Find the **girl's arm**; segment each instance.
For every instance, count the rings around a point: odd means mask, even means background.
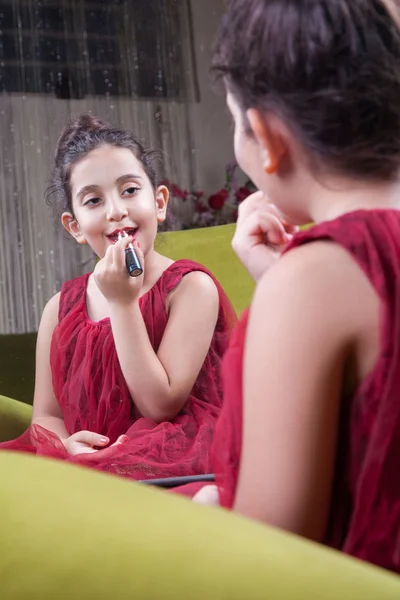
[[[32,424],[40,425],[46,429],[52,431],[62,439],[68,438],[68,434],[65,427],[61,410],[56,399],[53,391],[52,378],[50,364],[50,349],[53,332],[58,322],[58,311],[60,294],[58,293],[48,302],[43,312],[38,333],[36,349],[36,362],[35,385],[33,407]]]
[[[82,431],[70,436],[65,427],[62,413],[53,391],[52,378],[50,363],[50,350],[53,333],[58,321],[58,311],[60,294],[58,293],[48,302],[43,312],[38,334],[36,349],[36,363],[35,386],[33,407],[32,424],[41,426],[57,435],[63,443],[68,453],[73,454],[95,452],[92,446],[105,446],[109,443],[109,439],[94,432]]]
[[[128,387],[135,404],[142,415],[158,422],[173,419],[183,407],[203,365],[211,343],[219,312],[219,297],[217,288],[211,278],[203,272],[197,271],[185,275],[170,297],[168,322],[157,355],[150,342],[137,299],[127,305],[116,302],[110,303],[110,315],[115,344],[121,368]]]
[[[243,440],[239,478],[234,508],[237,512],[316,540],[323,540],[328,518],[337,447],[338,419],[343,388],[345,364],[349,356],[354,357],[366,330],[378,329],[378,299],[368,280],[345,250],[331,242],[316,242],[289,252],[262,279],[256,292],[250,316],[244,358]],[[372,367],[377,356],[371,352],[367,359],[368,367]]]

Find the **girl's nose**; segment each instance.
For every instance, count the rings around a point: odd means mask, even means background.
[[[111,200],[108,207],[107,214],[107,219],[111,221],[116,220],[120,220],[128,214],[126,205],[124,203],[121,199],[117,200]]]

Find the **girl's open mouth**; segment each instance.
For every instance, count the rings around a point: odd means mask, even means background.
[[[118,237],[120,233],[124,233],[128,236],[135,237],[136,234],[138,230],[138,228],[126,228],[122,229],[116,230],[111,234],[107,236],[110,241],[114,244],[118,241]]]

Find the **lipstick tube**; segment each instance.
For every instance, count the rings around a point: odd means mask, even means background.
[[[128,273],[131,277],[138,277],[143,273],[143,269],[140,262],[136,252],[131,242],[125,249],[125,260],[126,266]],[[125,237],[127,237],[125,233],[118,233],[118,239],[122,239]]]

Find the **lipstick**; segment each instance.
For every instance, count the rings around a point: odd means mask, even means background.
[[[131,277],[138,277],[143,273],[143,269],[140,262],[132,243],[129,243],[125,250],[125,259],[126,267],[128,272]],[[128,236],[123,232],[118,232],[118,240],[122,239]]]

